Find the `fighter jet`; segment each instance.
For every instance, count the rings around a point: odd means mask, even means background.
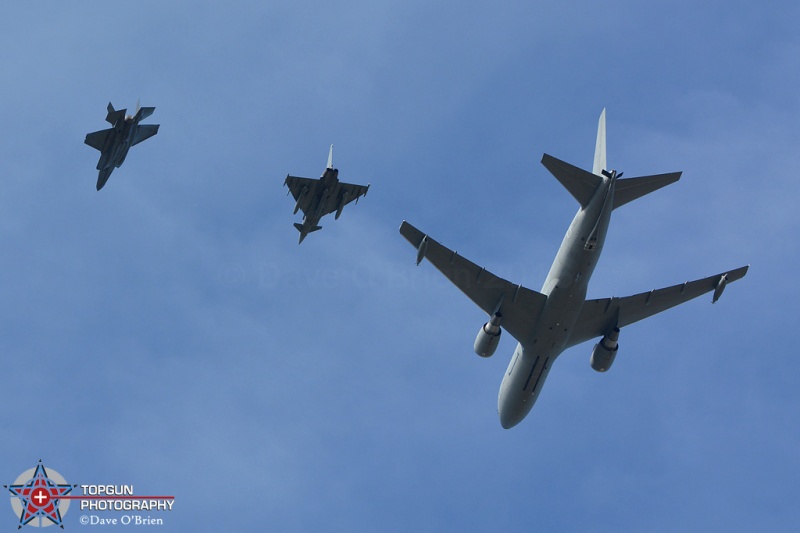
[[[335,211],[335,219],[339,218],[345,205],[354,200],[358,203],[358,198],[368,192],[369,184],[365,186],[345,183],[338,180],[338,170],[333,168],[332,159],[333,145],[331,145],[326,169],[319,179],[312,179],[287,175],[284,184],[288,187],[296,202],[293,214],[300,210],[304,211],[303,224],[293,223],[300,233],[299,244],[310,233],[322,228],[318,225],[320,218]]]
[[[606,168],[605,109],[599,121],[593,172],[588,172],[546,154],[542,157],[542,163],[579,203],[580,207],[568,229],[540,293],[501,278],[462,257],[404,221],[399,231],[417,250],[416,265],[426,258],[490,317],[480,328],[473,349],[479,356],[490,357],[496,349],[504,327],[518,342],[502,381],[498,397],[498,412],[501,426],[507,429],[516,425],[526,417],[535,403],[553,363],[563,350],[594,338],[601,338],[592,351],[590,365],[597,372],[607,372],[618,353],[620,329],[713,290],[712,304],[717,301],[727,285],[745,276],[748,265],[704,278],[630,296],[586,300],[588,284],[602,251],[613,210],[680,179],[680,172],[625,179],[621,179],[622,174]]]
[[[96,167],[99,173],[96,187],[98,191],[105,185],[115,167],[121,167],[131,147],[155,135],[158,131],[160,125],[140,125],[140,121],[154,113],[155,107],[148,107],[140,108],[138,102],[135,116],[126,115],[126,109],[116,110],[110,102],[107,107],[108,113],[106,119],[113,127],[87,134],[84,143],[102,152]]]

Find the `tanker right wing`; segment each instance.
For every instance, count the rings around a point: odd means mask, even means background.
[[[749,265],[697,280],[660,289],[656,289],[631,296],[620,298],[615,297],[602,299],[586,300],[567,343],[567,347],[574,346],[588,340],[605,335],[615,327],[621,328],[686,302],[714,290],[713,303],[717,301],[727,284],[743,278],[748,271]]]
[[[495,275],[445,247],[404,220],[399,231],[417,250],[417,265],[425,257],[455,285],[486,313],[491,316],[498,314],[501,318],[501,326],[520,342],[526,341],[538,319],[547,297],[540,293],[512,283]]]

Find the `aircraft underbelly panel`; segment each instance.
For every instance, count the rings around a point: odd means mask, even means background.
[[[508,428],[520,422],[529,413],[536,401],[546,379],[555,357],[556,352],[546,349],[534,352],[526,350],[519,345],[501,385],[498,398],[498,411],[503,427]]]

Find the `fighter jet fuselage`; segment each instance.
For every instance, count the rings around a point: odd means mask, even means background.
[[[119,168],[125,160],[131,145],[133,138],[135,124],[132,116],[126,116],[124,120],[119,122],[112,130],[112,133],[108,136],[103,150],[101,150],[101,156],[97,166],[97,170],[101,170],[113,167]]]
[[[298,229],[300,233],[299,242],[301,243],[310,232],[316,231],[322,227],[318,225],[320,218],[325,214],[324,209],[328,201],[331,192],[335,190],[338,183],[338,169],[327,168],[320,179],[320,184],[310,200],[309,206],[303,217],[303,221]],[[302,197],[295,205],[295,214],[301,205]],[[339,219],[340,210],[334,218]]]

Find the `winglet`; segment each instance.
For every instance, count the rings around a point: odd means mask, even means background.
[[[592,172],[597,175],[601,175],[602,171],[606,169],[606,109],[604,108],[601,113],[598,124],[598,128],[594,158],[593,168]]]
[[[327,166],[328,169],[332,169],[334,168],[332,163],[333,151],[333,144],[331,144],[330,147],[329,155],[328,159]]]

